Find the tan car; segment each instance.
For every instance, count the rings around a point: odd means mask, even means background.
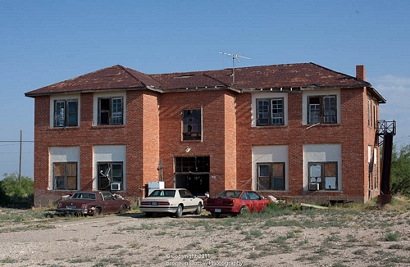
[[[171,188],[167,189],[158,189],[153,191],[148,197],[141,200],[140,209],[141,211],[145,212],[146,217],[151,217],[155,213],[167,213],[173,215],[178,218],[182,216],[183,213],[194,213],[198,215],[201,213],[203,205],[202,199],[192,195],[187,189],[181,188]]]

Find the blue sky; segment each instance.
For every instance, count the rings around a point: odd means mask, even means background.
[[[1,0],[0,6],[0,90],[3,102],[0,108],[3,115],[1,119],[0,144],[0,174],[17,172],[19,165],[19,143],[3,141],[18,141],[21,129],[23,134],[23,141],[34,141],[34,99],[23,96],[25,92],[103,68],[118,64],[146,73],[158,73],[232,68],[232,60],[218,52],[237,53],[251,58],[236,63],[236,67],[311,62],[355,77],[355,65],[365,65],[367,80],[387,99],[387,103],[381,106],[381,119],[397,120],[397,134],[394,140],[398,146],[410,144],[410,109],[407,104],[410,97],[410,1],[327,1],[318,0],[294,1],[277,0],[269,1],[52,1],[29,1]],[[33,177],[34,152],[33,143],[23,142],[22,175]]]

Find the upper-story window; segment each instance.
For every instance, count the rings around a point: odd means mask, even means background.
[[[337,123],[337,100],[336,95],[325,95],[321,96],[308,96],[308,124],[323,123]]]
[[[78,126],[78,102],[75,98],[71,100],[55,100],[54,103],[54,127]]]
[[[196,109],[194,110],[183,110],[182,114],[183,118],[182,117],[183,123],[183,140],[201,140],[202,132],[202,122],[201,109]]]
[[[109,97],[105,98],[99,98],[98,101],[98,125],[119,125],[123,124],[123,98],[121,97]]]
[[[284,125],[284,98],[273,98],[271,99],[257,99],[257,126],[274,125]]]

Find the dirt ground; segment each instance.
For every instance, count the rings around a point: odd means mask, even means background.
[[[205,213],[199,215],[185,215],[179,219],[166,216],[156,216],[147,219],[143,214],[130,212],[124,215],[111,215],[107,216],[25,222],[0,225],[0,266],[187,266],[353,266],[410,266],[410,211],[399,213],[372,211],[364,213],[326,213],[313,211],[309,214],[274,217],[235,217],[213,218]]]

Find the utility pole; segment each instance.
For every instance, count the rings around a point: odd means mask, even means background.
[[[20,130],[20,146],[19,161],[19,172],[18,177],[19,181],[19,185],[21,188],[21,173],[22,157],[22,130]]]

